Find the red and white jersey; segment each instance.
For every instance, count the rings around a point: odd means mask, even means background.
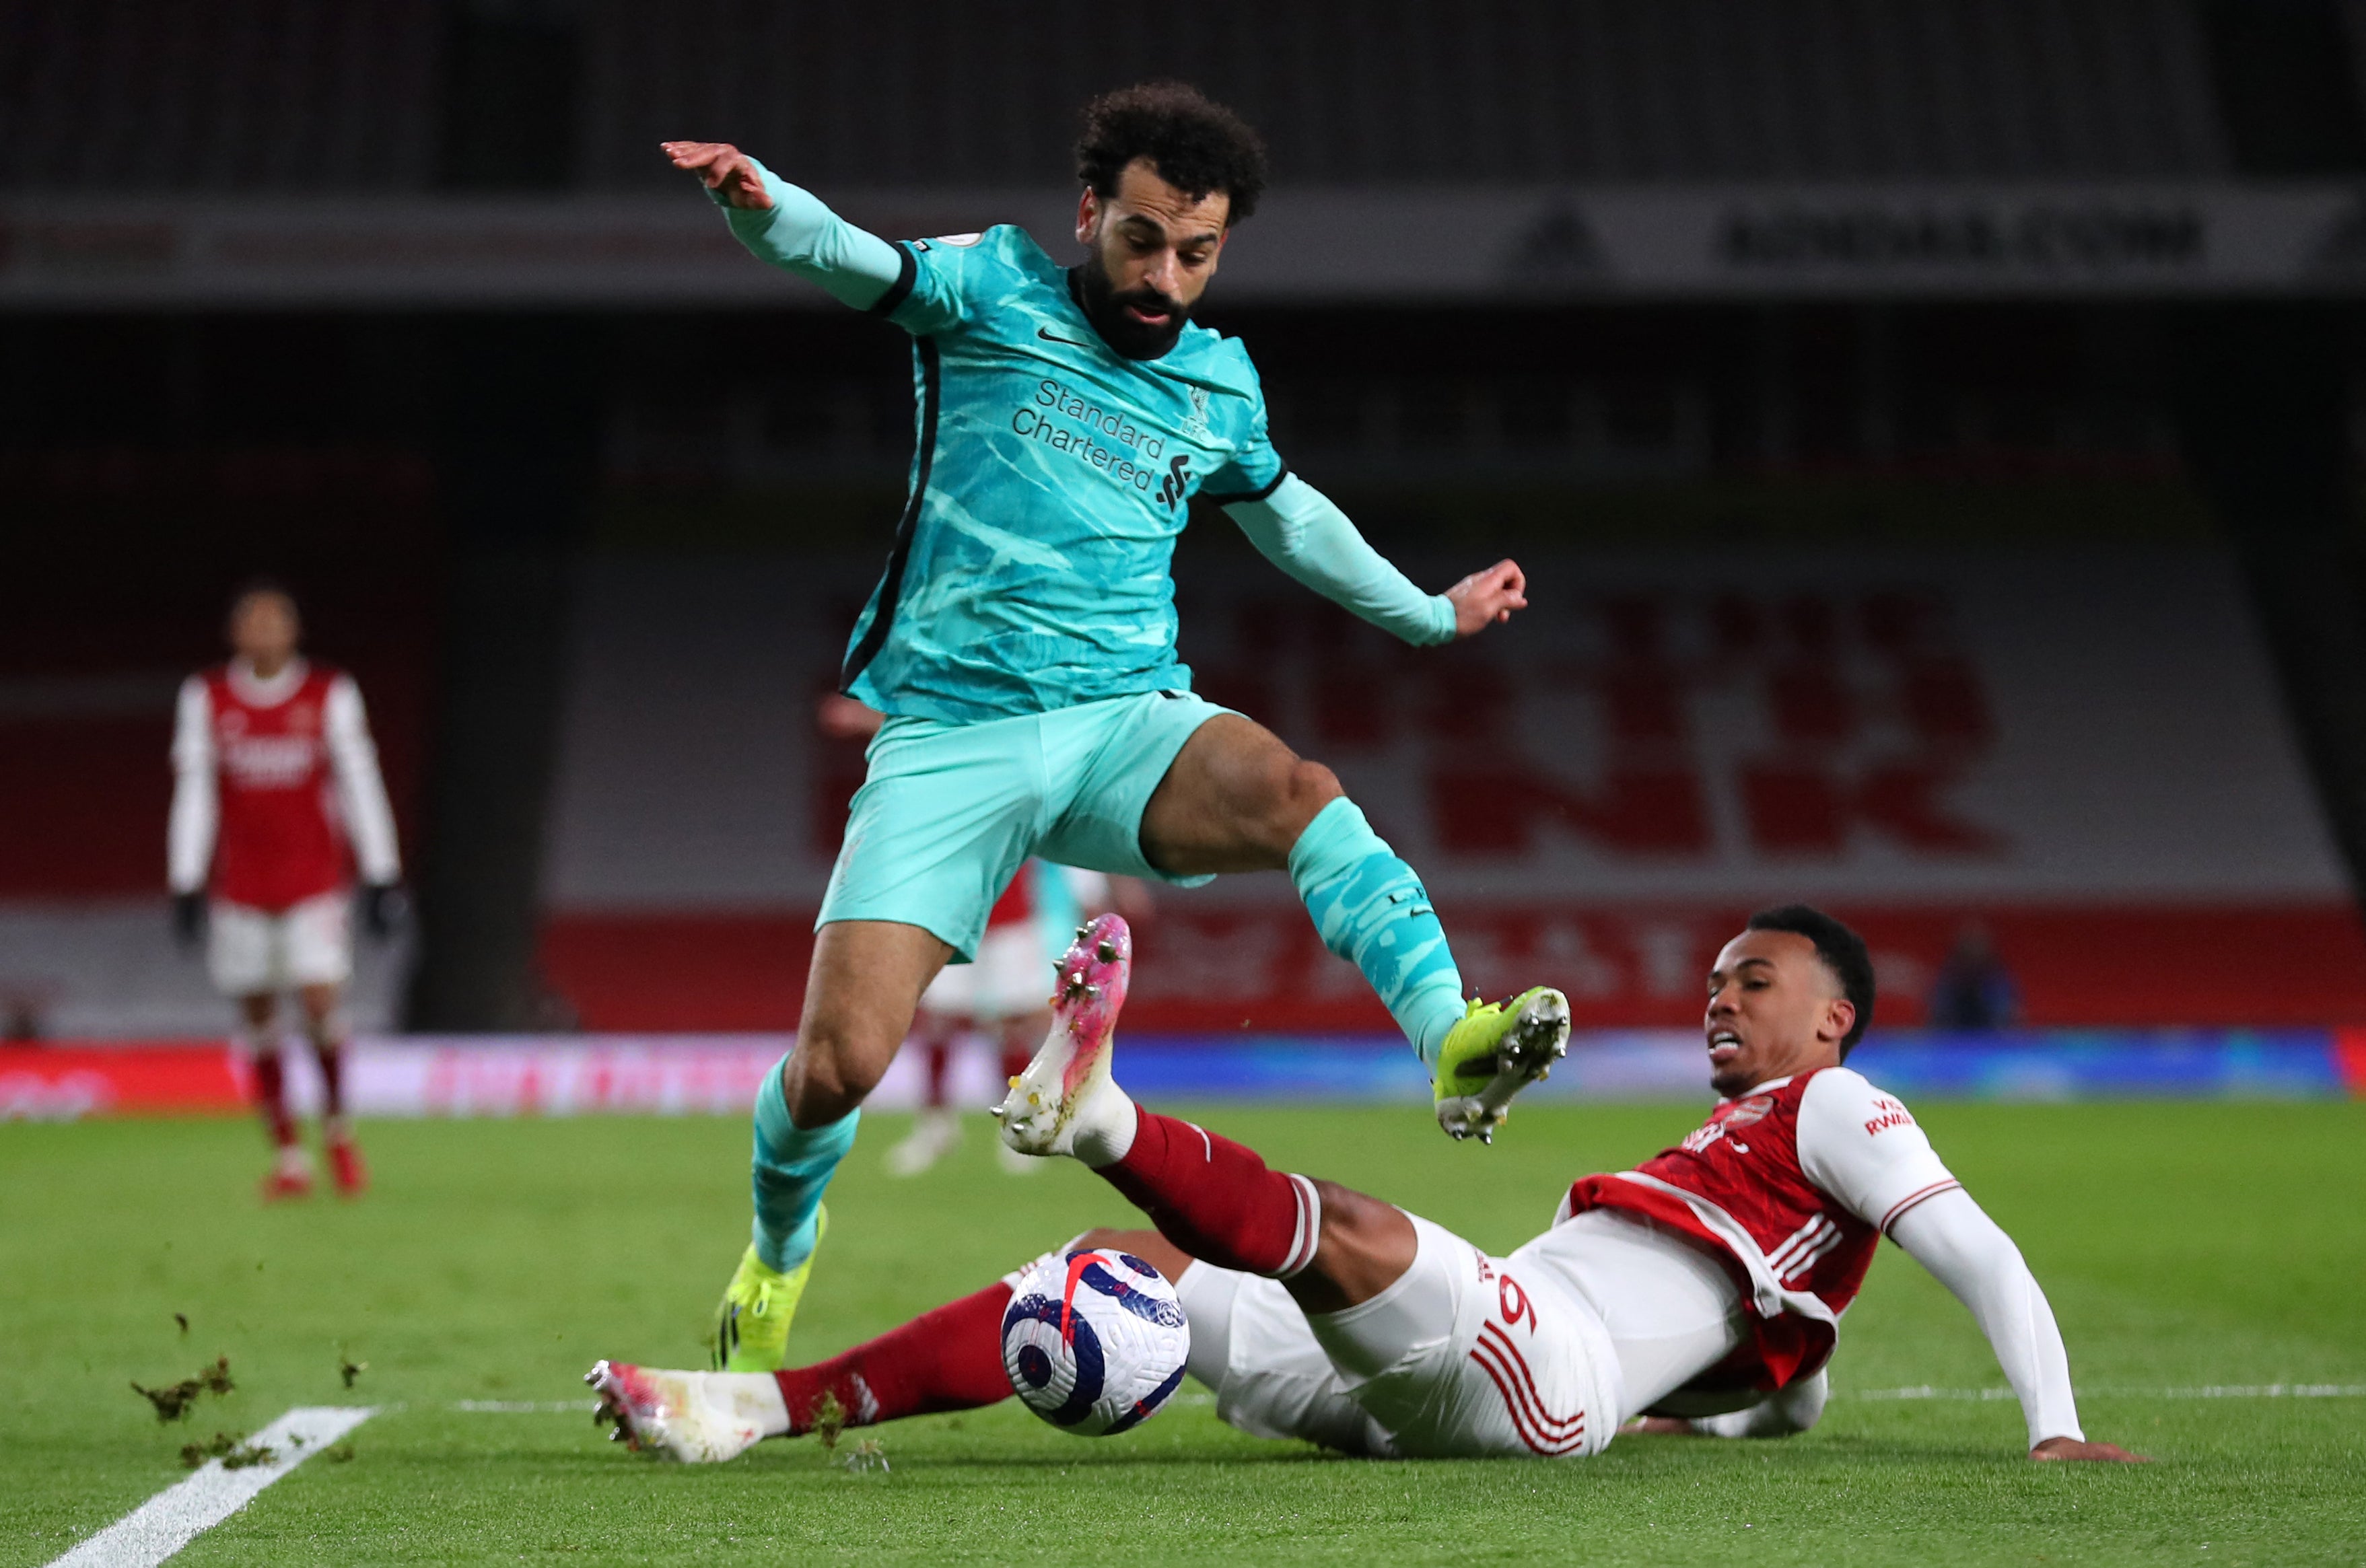
[[[988,913],[988,930],[1040,919],[1053,924],[1046,933],[1055,957],[1065,946],[1069,929],[1086,914],[1108,907],[1110,894],[1109,879],[1103,873],[1056,866],[1032,857],[1022,863]]]
[[[1858,1293],[1881,1238],[1900,1216],[1928,1199],[1958,1187],[1906,1107],[1851,1070],[1838,1066],[1774,1081],[1718,1104],[1700,1129],[1632,1170],[1584,1177],[1572,1186],[1555,1223],[1594,1208],[1623,1211],[1690,1240],[1724,1264],[1750,1308],[1749,1331],[1734,1354],[1688,1387],[1777,1390],[1822,1368],[1835,1346],[1838,1320]]]
[[[400,874],[392,822],[358,689],[349,676],[298,658],[268,680],[258,678],[242,659],[190,677],[180,691],[173,755],[176,784],[168,834],[169,880],[175,893],[209,889],[220,901],[275,913],[345,885],[353,860],[367,882],[391,882]]]
[[[1036,913],[1034,880],[1041,863],[1031,860],[1023,862],[989,911],[986,924],[988,931],[1032,920]]]

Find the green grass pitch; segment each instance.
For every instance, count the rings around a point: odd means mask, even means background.
[[[1942,1153],[2024,1249],[2064,1324],[2088,1431],[2157,1456],[2146,1468],[2032,1465],[2012,1401],[1864,1398],[1907,1385],[1998,1390],[2003,1382],[1966,1313],[1904,1256],[1887,1247],[1844,1329],[1829,1413],[1812,1434],[1774,1443],[1625,1438],[1591,1462],[1369,1462],[1245,1438],[1218,1425],[1203,1394],[1118,1440],[1076,1440],[1006,1406],[881,1428],[890,1472],[854,1474],[813,1442],[769,1443],[725,1468],[662,1466],[601,1441],[584,1412],[462,1413],[457,1401],[581,1401],[580,1373],[595,1356],[695,1365],[704,1317],[743,1243],[745,1122],[663,1119],[386,1124],[364,1129],[378,1187],[364,1203],[259,1206],[260,1136],[246,1123],[163,1122],[0,1127],[0,1568],[44,1562],[182,1476],[176,1452],[190,1439],[258,1428],[292,1405],[369,1402],[390,1407],[355,1431],[349,1462],[313,1459],[195,1543],[175,1562],[2366,1562],[2366,1398],[2177,1396],[2204,1384],[2366,1384],[2366,1104],[1928,1104],[1919,1108]],[[1126,1208],[1084,1170],[1060,1163],[1021,1179],[996,1171],[979,1117],[956,1158],[918,1181],[889,1180],[880,1159],[905,1121],[877,1116],[832,1191],[833,1226],[798,1328],[801,1348],[818,1357],[988,1280],[1087,1224],[1125,1221]],[[1538,1229],[1572,1175],[1629,1163],[1695,1125],[1697,1106],[1531,1109],[1491,1148],[1446,1143],[1418,1109],[1211,1109],[1203,1118],[1293,1168],[1364,1186],[1504,1251]],[[239,1388],[168,1428],[126,1385],[177,1379],[226,1352]],[[340,1351],[369,1366],[350,1394],[341,1385]]]

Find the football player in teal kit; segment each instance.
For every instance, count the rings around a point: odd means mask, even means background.
[[[1177,656],[1171,554],[1194,495],[1217,502],[1282,571],[1409,643],[1439,645],[1503,621],[1526,604],[1524,575],[1508,560],[1425,594],[1375,553],[1339,510],[1287,469],[1270,443],[1259,379],[1242,343],[1190,323],[1189,315],[1265,185],[1262,145],[1236,117],[1187,87],[1165,83],[1112,93],[1088,106],[1078,151],[1080,264],[1063,268],[1018,227],[895,244],[846,224],[818,200],[727,143],[665,143],[674,164],[699,176],[749,250],[913,335],[918,418],[910,487],[884,577],[851,634],[841,687],[889,717],[874,742],[822,908],[797,1045],[763,1087],[754,1115],[754,1238],[719,1309],[717,1359],[733,1371],[776,1370],[826,1218],[820,1195],[853,1137],[860,1107],[907,1036],[920,992],[944,962],[969,960],[995,897],[1026,857],[1192,885],[1221,872],[1287,868],[1329,949],[1358,965],[1434,1075],[1440,1123],[1456,1135],[1490,1132],[1504,1098],[1559,1055],[1568,1032],[1566,999],[1542,987],[1496,1004],[1470,1003],[1424,889],[1321,765],[1301,758],[1256,722],[1197,698]]]

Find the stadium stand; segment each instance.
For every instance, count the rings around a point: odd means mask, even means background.
[[[1063,170],[1076,103],[1109,84],[1162,74],[1192,79],[1234,103],[1266,131],[1284,183],[2196,178],[2229,169],[2195,7],[2180,0],[1933,0],[1912,6],[1781,0],[1735,8],[1714,0],[1478,0],[1454,6],[1317,0],[1279,8],[1251,0],[1209,0],[1182,26],[1077,5],[949,4],[862,8],[800,0],[691,0],[664,7],[600,0],[546,9],[579,33],[575,184],[594,191],[667,188],[654,142],[689,131],[761,147],[813,181],[871,185],[1035,185]],[[0,8],[0,188],[391,192],[424,190],[436,181],[448,9],[430,0],[233,0],[196,7],[158,0],[31,0]],[[1048,16],[1064,46],[1037,46]]]
[[[192,6],[165,0],[23,0],[0,7],[0,189],[240,195],[269,191],[383,193],[423,189],[434,168],[440,7],[432,0],[222,0]]]
[[[2321,416],[2362,379],[2327,317],[2203,313],[2149,297],[1537,300],[1504,290],[1452,305],[1312,297],[1214,297],[1210,319],[1255,344],[1283,451],[1397,555],[1459,571],[1426,544],[1511,549],[1588,586],[1541,678],[1504,647],[1438,662],[1510,697],[1460,714],[1540,735],[1520,777],[1442,777],[1436,732],[1350,712],[1304,643],[1256,644],[1241,607],[1270,603],[1293,628],[1331,623],[1195,530],[1186,641],[1203,675],[1380,801],[1465,929],[1474,984],[1542,941],[1594,985],[1591,1022],[1662,1022],[1691,1004],[1661,984],[1742,901],[1808,890],[1864,918],[1910,998],[1973,911],[1989,917],[2039,1021],[2366,1021],[2366,946],[2342,874],[2366,861],[2365,747],[2327,678],[2358,610],[2339,533],[2358,455]],[[477,295],[264,308],[167,291],[136,308],[31,306],[0,321],[0,510],[43,521],[56,602],[0,624],[0,1004],[47,1029],[212,1029],[220,1014],[190,968],[163,991],[155,858],[169,679],[208,654],[233,560],[317,584],[323,653],[359,666],[387,747],[429,927],[447,937],[411,1015],[435,1027],[783,1027],[794,1014],[806,919],[860,760],[809,743],[803,711],[873,578],[909,454],[909,372],[900,337],[839,312],[721,309]],[[15,215],[97,190],[154,200],[153,211],[293,210],[316,195],[355,213],[488,212],[503,184],[580,210],[697,212],[650,145],[682,132],[733,138],[827,191],[1057,192],[1078,99],[1144,74],[1189,77],[1239,106],[1270,138],[1279,186],[1371,205],[1385,190],[1771,191],[2189,185],[2219,195],[2352,168],[2366,0],[2250,10],[2221,0],[1570,0],[1202,5],[1184,26],[1079,6],[518,0],[25,1],[0,8],[0,271],[39,247]],[[1315,956],[1287,898],[1248,886],[1174,902],[1144,1015],[1177,1026],[1369,1027],[1377,1015]],[[1724,614],[1696,560],[1876,548],[1896,570],[1829,600],[1830,643],[1789,591],[1754,603],[1755,653],[1644,656],[1609,573],[1697,639]],[[2057,549],[2101,609],[2008,614],[2016,551]],[[1885,653],[1869,598],[1932,591],[1949,606],[1945,649]],[[2248,60],[2315,58],[2315,128],[2295,141]],[[377,542],[347,557],[287,554],[299,514]],[[1890,767],[1893,741],[1953,768],[1936,810]],[[2171,951],[2186,990],[2148,998],[2139,957]],[[489,277],[531,252],[456,230]],[[1280,956],[1244,989],[1208,982],[1240,953]],[[2323,538],[2278,544],[2292,484]],[[2073,927],[2121,957],[2070,964]],[[1800,761],[1820,741],[1850,758],[1829,777]],[[95,955],[81,980],[43,979],[68,952]],[[1764,746],[1702,749],[1732,722]]]
[[[683,129],[772,150],[815,179],[874,184],[1032,185],[1064,164],[1075,104],[1104,84],[1155,75],[1192,79],[1241,109],[1269,139],[1279,179],[1292,183],[2201,176],[2225,167],[2192,8],[2169,0],[1955,0],[1906,6],[1793,0],[1736,7],[1710,0],[1481,0],[1451,6],[1327,0],[1280,7],[1233,0],[1194,7],[1187,21],[1004,3],[894,9],[699,0],[661,9],[609,3],[590,13],[582,168],[588,182],[614,188],[664,182],[648,146]],[[1037,47],[1048,15],[1064,47]]]
[[[2268,1024],[2366,1016],[2366,946],[2226,560],[2213,549],[2117,548],[1523,555],[1552,612],[1448,653],[1412,653],[1307,599],[1253,561],[1206,560],[1184,579],[1185,647],[1202,691],[1242,707],[1336,769],[1447,912],[1470,984],[1491,994],[1545,960],[1591,1025],[1681,1025],[1696,1013],[1699,965],[1752,900],[1829,899],[1865,925],[1888,971],[1885,1022],[1907,1025],[1966,914],[1989,922],[2037,1024]],[[839,632],[866,581],[867,561],[633,554],[593,566],[580,596],[546,884],[546,970],[593,1028],[785,1028],[794,1021],[808,927],[862,766],[859,753],[810,736],[806,704],[830,683]],[[1143,1028],[1386,1029],[1353,971],[1321,954],[1288,887],[1264,877],[1176,894],[1144,935],[1132,1015]],[[1412,569],[1441,580],[1458,563],[1433,555]]]

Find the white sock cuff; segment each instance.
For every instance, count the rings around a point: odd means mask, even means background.
[[[773,1373],[738,1373],[712,1372],[689,1374],[693,1378],[703,1378],[708,1394],[720,1396],[735,1417],[752,1423],[764,1437],[783,1437],[790,1433],[793,1425],[784,1396]]]
[[[1111,1079],[1103,1084],[1078,1109],[1071,1144],[1076,1158],[1091,1169],[1099,1169],[1120,1162],[1132,1148],[1139,1128],[1139,1114],[1136,1105]]]
[[[1319,1248],[1321,1237],[1322,1204],[1318,1191],[1309,1178],[1293,1173],[1289,1176],[1298,1201],[1298,1217],[1290,1251],[1282,1267],[1271,1277],[1286,1281],[1296,1276],[1311,1265]]]

